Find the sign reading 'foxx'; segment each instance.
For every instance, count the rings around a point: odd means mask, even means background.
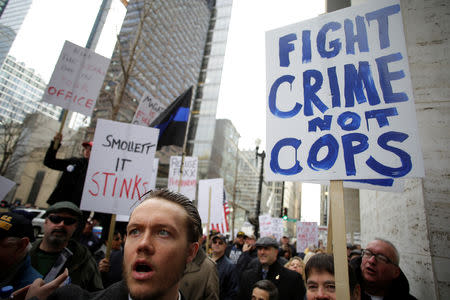
[[[136,205],[143,194],[150,190],[153,174],[152,170],[159,130],[153,128],[99,119],[97,125],[93,142],[93,148],[91,154],[84,187],[81,205],[81,209],[108,213],[128,215],[132,209]]]
[[[399,2],[391,0],[382,0],[359,6],[351,7],[310,20],[271,31],[266,33],[267,96],[267,146],[268,158],[266,168],[268,180],[354,179],[416,177],[424,176],[422,157],[417,135],[417,126]]]

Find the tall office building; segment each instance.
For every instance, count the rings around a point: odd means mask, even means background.
[[[216,122],[216,115],[221,78],[227,39],[232,7],[232,0],[216,0],[212,10],[212,15],[209,22],[209,26],[199,80],[195,97],[188,135],[187,154],[198,157],[199,179],[208,178],[208,171],[213,163],[211,156],[213,149],[213,144]]]
[[[127,12],[119,36],[119,40],[114,51],[104,84],[99,96],[91,124],[91,135],[97,118],[111,119],[114,113],[111,104],[115,95],[119,90],[119,85],[124,82],[126,83],[121,103],[117,106],[117,114],[113,119],[126,122],[131,122],[139,100],[146,94],[167,106],[191,86],[196,86],[202,61],[211,13],[211,9],[206,0],[142,1],[130,1],[127,7]],[[122,66],[127,67],[131,61],[135,66],[127,73],[122,72]]]
[[[228,199],[233,199],[233,196],[237,182],[237,176],[239,157],[239,147],[238,149],[239,134],[230,120],[226,119],[218,119],[215,128],[214,140],[208,174],[208,178],[224,178],[224,188],[227,195]]]
[[[2,65],[8,53],[23,22],[25,18],[31,4],[32,0],[0,0],[0,66]]]
[[[32,69],[26,67],[24,63],[16,61],[14,57],[8,55],[0,69],[0,119],[7,120],[12,120],[19,123],[23,122],[27,114],[38,112],[57,120],[61,112],[61,108],[41,101],[47,83]]]

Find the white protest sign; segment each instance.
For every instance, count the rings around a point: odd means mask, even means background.
[[[76,45],[66,40],[51,78],[44,92],[43,101],[62,107],[69,110],[78,112],[87,116],[91,116],[110,61],[110,59],[104,57],[91,50]]]
[[[149,189],[151,190],[155,189],[156,183],[157,174],[159,163],[159,158],[154,158],[153,163],[152,175],[150,181],[149,185]],[[129,220],[129,215],[117,215],[116,217],[116,221],[124,222],[128,222]]]
[[[223,198],[223,178],[219,178],[215,179],[211,179],[199,180],[198,205],[198,210],[203,224],[207,224],[208,220],[209,198],[209,193],[211,189],[210,221],[210,223],[213,228],[219,227],[224,221]]]
[[[0,200],[3,200],[5,197],[14,186],[16,183],[5,177],[1,176],[0,177]]]
[[[318,224],[315,222],[298,222],[296,223],[297,227],[297,252],[303,252],[309,245],[313,244],[317,246],[318,244]]]
[[[198,157],[184,157],[183,172],[180,184],[180,169],[182,158],[181,156],[171,156],[170,159],[169,169],[168,186],[168,190],[179,192],[189,198],[191,201],[195,199],[197,178]]]
[[[404,191],[404,179],[383,178],[381,179],[375,179],[353,180],[343,180],[343,187],[346,188],[361,189],[381,191],[391,192],[395,192],[399,193]],[[331,181],[321,180],[317,180],[315,181],[301,181],[304,183],[309,183],[325,185],[329,186]]]
[[[80,207],[82,210],[102,212],[106,213],[128,215],[139,202],[141,196],[149,190],[152,177],[153,162],[159,133],[158,129],[107,120],[99,119],[96,127],[90,159],[85,181],[82,199]]]
[[[272,234],[278,242],[283,237],[284,233],[284,220],[281,218],[272,218]]]
[[[267,32],[266,36],[267,96],[266,100],[267,142],[266,179],[270,181],[334,180],[415,177],[424,177],[424,171],[422,155],[418,138],[416,117],[399,0],[380,0],[326,14],[310,20]]]
[[[273,227],[272,224],[272,217],[269,215],[260,215],[258,219],[259,219],[259,225],[260,237],[271,236],[273,235],[272,231]]]
[[[132,123],[137,125],[150,126],[154,119],[159,116],[160,113],[165,109],[163,104],[158,100],[151,98],[149,94],[145,94],[142,98],[140,102],[133,118]]]

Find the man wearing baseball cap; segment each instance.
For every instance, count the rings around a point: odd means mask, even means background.
[[[55,278],[67,268],[72,282],[89,291],[94,291],[103,289],[101,277],[95,260],[88,249],[72,238],[72,236],[79,225],[82,218],[82,212],[74,203],[66,201],[56,203],[49,207],[43,217],[45,218],[44,227],[44,237],[35,241],[30,252],[32,266],[44,276],[44,281],[49,282]]]
[[[225,251],[227,247],[226,238],[225,236],[219,233],[212,237],[212,258],[216,263],[217,270],[219,275],[219,300],[233,300],[237,294],[238,286],[238,279],[237,274],[235,271],[235,266],[228,257],[225,256]]]
[[[83,150],[83,157],[73,157],[65,159],[57,159],[56,156],[57,152],[61,145],[62,136],[61,133],[57,133],[51,142],[44,159],[44,165],[51,169],[61,171],[63,172],[54,190],[46,202],[50,205],[60,201],[70,201],[79,207],[80,205],[84,183],[89,161],[89,159],[92,147],[92,142],[82,142]]]
[[[258,260],[256,267],[248,269],[242,274],[240,282],[240,288],[238,298],[240,300],[251,299],[252,287],[254,284],[260,280],[266,279],[271,281],[278,288],[279,294],[279,299],[294,300],[303,300],[305,293],[305,289],[302,278],[299,274],[295,272],[283,267],[277,260],[279,245],[275,238],[271,237],[262,237],[257,240],[256,244]]]
[[[28,253],[31,246],[31,242],[34,241],[34,235],[32,225],[28,219],[21,215],[9,212],[0,213],[0,264],[2,271],[0,271],[0,287],[12,286],[14,291],[31,284],[36,278],[42,278],[42,275],[35,270],[31,265],[30,257]]]

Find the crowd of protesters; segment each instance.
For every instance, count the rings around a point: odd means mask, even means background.
[[[208,237],[201,235],[201,226],[194,236],[189,235],[189,247],[174,242],[175,249],[168,246],[171,239],[175,242],[187,228],[177,228],[180,224],[165,224],[167,217],[154,222],[151,211],[156,219],[161,216],[155,213],[161,207],[153,207],[140,216],[140,225],[134,228],[134,217],[145,201],[135,209],[125,232],[117,231],[113,235],[111,255],[106,259],[106,242],[100,240],[92,230],[98,221],[90,217],[86,220],[83,213],[73,202],[63,201],[51,205],[46,211],[43,237],[35,239],[31,222],[25,216],[12,212],[5,212],[0,214],[0,264],[9,271],[0,274],[1,297],[12,292],[18,294],[31,293],[32,299],[67,299],[67,292],[71,299],[129,299],[118,296],[124,293],[132,298],[134,291],[141,291],[141,281],[149,285],[163,285],[159,282],[160,276],[174,281],[177,299],[323,299],[336,299],[336,289],[333,257],[322,247],[311,245],[303,252],[297,253],[295,245],[291,244],[288,235],[278,240],[271,236],[258,238],[240,231],[232,241],[219,232],[211,231]],[[400,257],[396,247],[385,239],[377,238],[367,244],[364,249],[356,245],[347,244],[350,299],[415,299],[409,292],[408,281],[399,266]],[[162,190],[150,197],[148,201],[158,199],[162,202],[169,202],[179,198],[185,200],[182,195]],[[65,286],[77,286],[60,293],[52,284],[64,282]],[[157,241],[153,241],[153,233],[145,234],[147,227],[157,228]],[[133,240],[133,252],[127,251],[129,234]],[[196,208],[189,206],[189,213],[198,215]],[[130,253],[134,253],[139,258],[129,262]],[[134,241],[139,236],[144,236],[141,241]],[[180,257],[189,258],[179,261]]]

